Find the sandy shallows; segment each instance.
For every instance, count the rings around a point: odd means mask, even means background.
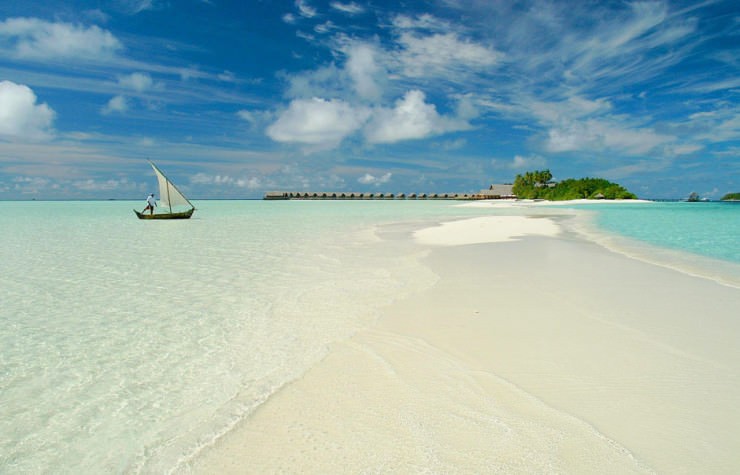
[[[195,462],[194,471],[201,473],[630,473],[730,473],[740,471],[740,408],[740,347],[735,343],[740,331],[737,313],[740,303],[740,290],[620,256],[589,243],[557,237],[531,237],[502,243],[433,247],[426,262],[441,278],[434,287],[390,306],[378,324],[332,347],[328,356],[299,380],[282,389],[251,417]]]

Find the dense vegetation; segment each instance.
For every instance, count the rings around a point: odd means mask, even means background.
[[[549,170],[528,172],[523,175],[517,175],[513,187],[513,192],[518,198],[529,199],[543,199],[557,201],[561,200],[586,199],[636,199],[637,197],[622,186],[604,179],[596,178],[566,179],[558,183],[551,183],[552,175]]]
[[[729,193],[725,195],[720,199],[724,201],[727,200],[731,200],[740,201],[740,192],[736,193]]]

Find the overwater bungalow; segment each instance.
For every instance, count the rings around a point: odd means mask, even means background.
[[[407,194],[403,193],[361,192],[329,192],[269,191],[264,194],[264,199],[269,200],[289,200],[293,199],[316,200],[401,200],[409,199],[420,200],[434,199],[437,200],[466,200],[487,199],[516,198],[512,191],[512,185],[491,185],[488,190],[481,190],[478,194],[460,193],[413,193]]]
[[[265,201],[266,200],[280,200],[289,199],[288,194],[285,192],[266,192],[264,196]]]

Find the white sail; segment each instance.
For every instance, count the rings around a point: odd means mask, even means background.
[[[156,174],[159,186],[159,195],[160,206],[170,207],[170,213],[173,207],[182,206],[194,207],[189,201],[175,186],[151,161],[150,163]]]

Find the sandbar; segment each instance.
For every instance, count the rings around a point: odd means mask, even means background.
[[[598,245],[558,231],[557,221],[544,218],[501,219],[494,217],[444,223],[408,234],[429,251],[423,262],[440,278],[433,286],[389,305],[375,324],[331,346],[327,356],[302,377],[278,391],[251,416],[188,467],[195,473],[738,473],[740,469],[740,347],[735,340],[740,333],[740,290],[612,252]]]

